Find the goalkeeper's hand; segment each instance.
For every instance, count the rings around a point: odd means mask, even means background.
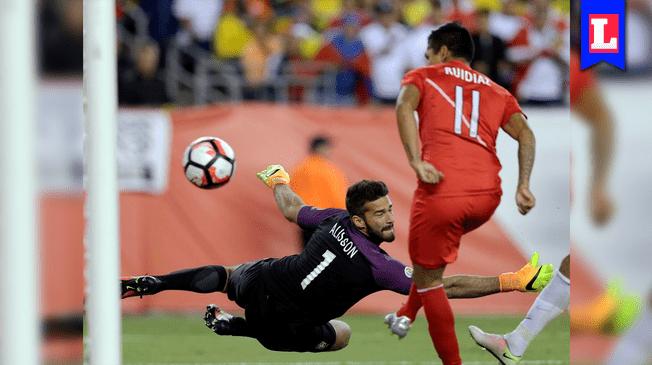
[[[281,184],[290,184],[290,177],[288,173],[284,170],[283,166],[279,165],[270,165],[264,170],[256,174],[258,178],[262,181],[268,186],[273,189],[276,185]]]
[[[539,253],[535,252],[528,263],[521,269],[514,273],[504,273],[499,276],[500,286],[501,292],[504,292],[517,290],[522,292],[539,293],[545,288],[552,279],[554,275],[554,267],[550,264],[539,265]]]

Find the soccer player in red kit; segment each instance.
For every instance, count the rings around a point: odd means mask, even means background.
[[[454,327],[454,317],[442,284],[445,266],[456,261],[461,236],[479,227],[490,218],[499,204],[502,193],[499,173],[501,166],[496,154],[495,142],[500,127],[518,142],[519,178],[516,196],[516,203],[521,214],[526,214],[535,206],[535,198],[528,188],[535,154],[535,138],[517,101],[511,94],[484,75],[471,69],[469,65],[474,53],[473,41],[467,29],[456,23],[447,23],[430,34],[425,56],[428,60],[428,66],[412,70],[404,76],[397,102],[397,115],[399,132],[411,165],[419,179],[412,203],[409,236],[409,252],[414,268],[413,283],[408,300],[396,314],[389,315],[386,321],[391,327],[405,316],[413,321],[419,308],[423,306],[429,325],[429,332],[436,350],[444,365],[457,365],[462,363]],[[501,281],[501,285],[511,285],[510,280]],[[419,151],[419,138],[423,147]]]
[[[579,55],[571,50],[569,70],[570,107],[589,125],[592,131],[592,164],[593,168],[591,188],[591,215],[594,223],[601,226],[607,223],[613,215],[613,204],[607,188],[608,173],[613,147],[613,127],[612,114],[591,69],[581,71],[580,66]],[[562,261],[551,282],[539,295],[520,324],[513,331],[503,335],[489,334],[474,326],[469,327],[471,335],[478,345],[487,350],[498,359],[501,364],[512,365],[519,363],[530,343],[551,321],[566,311],[570,304],[570,277],[571,258],[569,253]],[[571,334],[575,331],[583,331],[594,333],[619,332],[628,327],[636,316],[638,307],[638,297],[622,296],[619,287],[610,285],[603,294],[582,308],[571,311],[570,322]]]

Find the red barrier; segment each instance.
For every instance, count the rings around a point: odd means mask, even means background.
[[[83,201],[81,196],[41,196],[40,227],[41,249],[41,277],[43,312],[43,316],[56,317],[62,315],[81,314],[83,307],[84,279],[83,275],[84,261],[84,251],[83,242],[84,228]]]

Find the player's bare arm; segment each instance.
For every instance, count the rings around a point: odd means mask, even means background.
[[[289,185],[285,184],[278,184],[274,189],[274,195],[278,206],[284,217],[291,222],[297,223],[297,217],[299,212],[302,207],[306,206],[302,199],[291,189]]]
[[[607,223],[613,214],[613,203],[607,189],[607,177],[612,158],[614,131],[611,112],[607,106],[600,90],[597,86],[585,89],[574,108],[581,115],[583,120],[592,128],[592,165],[593,163],[591,194],[591,212],[594,222],[599,225]]]
[[[519,143],[518,151],[519,171],[519,176],[516,197],[516,202],[520,213],[524,215],[528,213],[535,205],[535,199],[529,188],[530,177],[534,162],[535,154],[535,138],[533,133],[527,124],[524,114],[516,113],[510,117],[509,122],[502,129]]]
[[[466,298],[475,298],[493,294],[500,293],[500,281],[498,276],[490,276],[456,275],[442,277],[446,294],[449,299]]]
[[[279,209],[285,218],[291,222],[297,223],[297,217],[299,212],[302,207],[307,206],[304,202],[289,186],[290,180],[290,176],[281,165],[270,165],[264,170],[256,174],[258,178],[262,181],[274,191],[274,195]]]
[[[414,113],[420,102],[420,94],[418,89],[412,85],[406,85],[401,88],[398,98],[396,110],[397,114],[397,120],[400,137],[404,147],[410,164],[417,174],[420,180],[426,183],[437,183],[445,176],[431,164],[422,160],[419,148],[419,139],[417,127],[417,122]]]
[[[553,265],[549,264],[539,265],[539,253],[535,252],[526,265],[516,272],[509,272],[496,276],[453,275],[443,277],[443,283],[446,294],[449,299],[458,298],[476,298],[502,292],[520,291],[533,293],[540,292],[550,281],[554,274],[554,270]]]

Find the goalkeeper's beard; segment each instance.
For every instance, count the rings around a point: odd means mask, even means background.
[[[369,238],[373,242],[377,243],[386,242],[391,242],[395,240],[395,234],[393,230],[393,225],[388,227],[388,226],[383,227],[381,230],[377,230],[372,227],[365,221],[366,228]]]

